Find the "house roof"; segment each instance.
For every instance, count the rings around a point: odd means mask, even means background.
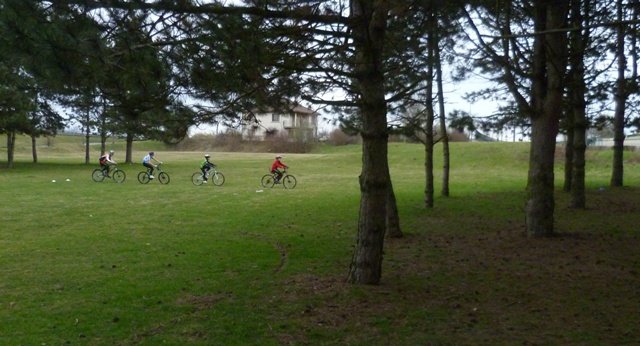
[[[309,114],[315,114],[316,112],[310,109],[299,105],[295,105],[292,109],[292,111],[296,113]]]
[[[290,105],[289,109],[295,113],[302,114],[306,114],[310,115],[317,114],[317,112],[305,107],[298,104],[292,104],[294,105]],[[255,109],[254,108],[253,113],[263,113],[272,112],[274,109],[270,107],[262,109]]]

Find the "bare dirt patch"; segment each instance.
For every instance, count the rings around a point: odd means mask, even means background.
[[[194,311],[211,309],[218,303],[221,301],[232,298],[230,293],[220,293],[222,294],[208,295],[189,295],[179,298],[176,302],[177,305],[182,306],[193,306]]]
[[[607,215],[609,229],[597,229],[603,224],[577,219],[575,223],[565,220],[564,228],[570,230],[550,238],[529,238],[519,228],[477,232],[446,232],[409,234],[404,239],[387,240],[382,284],[372,287],[355,286],[344,283],[344,277],[324,277],[307,274],[294,277],[283,283],[282,295],[277,298],[279,304],[293,307],[286,317],[274,315],[274,319],[286,319],[296,327],[273,331],[282,344],[303,344],[324,339],[339,343],[406,344],[631,344],[640,341],[640,237],[635,224],[628,224],[639,211],[633,197],[624,201],[611,195],[591,196],[591,210],[576,212],[588,219]],[[470,220],[468,224],[458,224],[460,228],[475,227]]]
[[[247,232],[243,232],[244,235],[250,237],[261,240],[270,244],[275,248],[279,255],[279,261],[278,265],[274,268],[274,272],[278,272],[282,270],[285,265],[286,265],[288,257],[286,246],[279,241],[271,238],[263,234]]]

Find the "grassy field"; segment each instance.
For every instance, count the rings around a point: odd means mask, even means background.
[[[299,184],[294,190],[261,188],[258,181],[272,162],[273,153],[210,153],[227,180],[222,187],[191,185],[190,178],[202,157],[201,152],[174,152],[157,143],[135,143],[135,162],[153,147],[171,178],[171,184],[139,184],[135,178],[142,165],[121,165],[128,175],[124,184],[92,182],[90,175],[94,165],[84,165],[81,137],[59,137],[39,148],[39,164],[32,164],[28,142],[20,138],[15,169],[0,169],[0,345],[157,345],[213,345],[346,344],[357,345],[496,344],[634,344],[640,340],[640,176],[640,152],[626,152],[625,188],[609,189],[611,151],[588,152],[588,210],[568,209],[568,195],[558,190],[556,212],[557,238],[529,239],[524,236],[524,205],[528,148],[524,143],[454,143],[452,147],[451,198],[437,197],[432,211],[423,208],[424,150],[419,144],[390,144],[390,164],[405,238],[386,242],[382,284],[374,287],[344,284],[355,240],[359,198],[358,176],[361,163],[360,146],[322,147],[310,154],[291,154],[284,156]],[[124,160],[123,143],[110,141],[109,148],[116,148],[116,160]],[[0,168],[6,163],[6,148],[0,147]],[[557,171],[557,182],[561,186],[562,171]]]

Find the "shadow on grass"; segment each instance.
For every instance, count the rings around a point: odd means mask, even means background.
[[[512,194],[486,194],[467,199],[456,215],[450,214],[450,209],[425,211],[420,215],[405,217],[405,238],[386,241],[383,281],[380,286],[352,286],[344,283],[344,276],[320,277],[309,274],[298,275],[282,282],[282,294],[276,298],[273,315],[274,335],[283,343],[313,343],[318,342],[392,344],[628,344],[640,341],[640,253],[639,213],[640,197],[637,189],[626,188],[606,191],[588,191],[588,210],[574,210],[563,206],[567,197],[558,193],[556,237],[542,238],[527,238],[520,217],[509,212],[518,208]],[[502,213],[486,211],[489,200],[504,203]]]

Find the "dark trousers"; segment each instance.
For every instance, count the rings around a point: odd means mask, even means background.
[[[206,166],[202,168],[201,169],[203,177],[203,180],[208,180],[207,172],[208,173],[210,169],[210,167],[208,166]]]
[[[153,175],[154,167],[152,164],[146,162],[142,164],[147,168],[147,172],[149,175]]]

